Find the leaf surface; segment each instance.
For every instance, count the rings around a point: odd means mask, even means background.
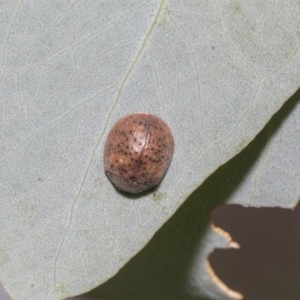
[[[153,235],[178,208],[192,191],[221,165],[238,153],[248,144],[299,85],[300,80],[299,41],[299,6],[293,3],[269,2],[248,4],[243,2],[126,1],[24,1],[1,1],[0,70],[0,149],[1,153],[0,176],[0,271],[2,284],[13,299],[61,299],[89,290],[110,278],[151,239]],[[136,197],[126,196],[115,190],[105,175],[102,162],[105,139],[112,125],[125,114],[140,111],[155,114],[166,121],[173,132],[176,146],[173,162],[161,185],[155,191]]]

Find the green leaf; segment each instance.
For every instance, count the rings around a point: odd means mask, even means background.
[[[246,147],[291,94],[298,88],[300,80],[299,41],[299,5],[292,3],[229,2],[135,1],[24,1],[18,2],[5,1],[1,3],[0,70],[0,149],[1,153],[0,176],[1,207],[0,212],[0,280],[12,299],[61,299],[88,291],[110,278],[151,239],[153,235],[172,215],[192,192],[219,167]],[[121,117],[129,113],[142,111],[154,114],[166,121],[174,134],[175,152],[173,161],[161,185],[155,190],[137,197],[130,197],[116,191],[104,173],[102,160],[105,139],[112,125]]]

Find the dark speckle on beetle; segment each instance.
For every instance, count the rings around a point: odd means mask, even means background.
[[[118,189],[135,194],[145,191],[159,184],[167,170],[172,160],[174,149],[174,140],[170,129],[166,123],[159,118],[153,115],[144,113],[136,113],[124,117],[117,122],[109,133],[105,146],[104,155],[104,165],[106,174]]]

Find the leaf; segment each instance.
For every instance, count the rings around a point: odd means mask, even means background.
[[[299,85],[299,7],[295,4],[253,3],[229,2],[216,3],[169,1],[72,1],[3,2],[1,10],[1,47],[0,118],[1,138],[0,193],[1,197],[0,222],[1,233],[0,248],[1,283],[13,299],[60,299],[89,290],[110,278],[151,239],[153,235],[184,201],[188,195],[221,165],[238,153],[248,144]],[[173,131],[176,146],[173,162],[161,185],[153,192],[137,197],[128,197],[116,191],[104,174],[102,160],[105,139],[111,126],[123,115],[137,111],[146,111],[162,117]]]

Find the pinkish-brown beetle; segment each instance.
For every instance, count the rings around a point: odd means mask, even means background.
[[[137,194],[147,190],[159,184],[166,172],[172,160],[174,149],[174,141],[171,130],[166,123],[159,118],[153,115],[144,113],[135,113],[126,116],[119,120],[113,127],[109,133],[105,146],[104,155],[104,166],[106,174],[115,185],[119,189],[130,193]]]

